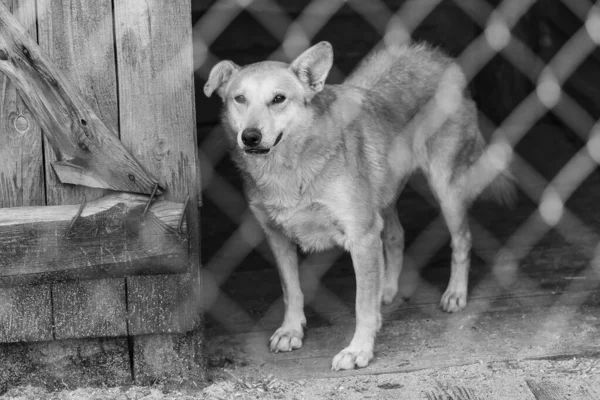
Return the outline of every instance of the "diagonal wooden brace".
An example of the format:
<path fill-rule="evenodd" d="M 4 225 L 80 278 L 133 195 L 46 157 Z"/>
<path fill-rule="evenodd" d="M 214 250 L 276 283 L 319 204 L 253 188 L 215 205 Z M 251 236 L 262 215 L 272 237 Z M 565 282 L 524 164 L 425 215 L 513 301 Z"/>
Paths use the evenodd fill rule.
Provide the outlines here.
<path fill-rule="evenodd" d="M 158 183 L 128 151 L 118 138 L 116 131 L 101 121 L 79 92 L 41 50 L 41 49 L 0 1 L 0 72 L 6 74 L 19 90 L 23 99 L 40 124 L 57 154 L 58 160 L 51 164 L 61 183 L 75 184 L 121 191 L 150 194 Z M 160 185 L 157 193 L 161 193 Z"/>

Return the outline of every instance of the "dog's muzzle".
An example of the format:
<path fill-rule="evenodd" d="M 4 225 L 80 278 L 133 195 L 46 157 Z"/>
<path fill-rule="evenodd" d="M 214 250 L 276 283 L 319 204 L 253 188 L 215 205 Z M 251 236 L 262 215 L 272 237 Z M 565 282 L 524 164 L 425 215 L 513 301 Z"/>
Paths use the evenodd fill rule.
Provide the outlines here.
<path fill-rule="evenodd" d="M 271 148 L 267 148 L 259 146 L 262 136 L 261 132 L 257 129 L 253 128 L 248 128 L 243 131 L 241 139 L 245 147 L 244 150 L 247 154 L 265 154 L 269 153 L 270 149 L 276 146 L 280 142 L 282 138 L 283 132 L 279 134 Z"/>

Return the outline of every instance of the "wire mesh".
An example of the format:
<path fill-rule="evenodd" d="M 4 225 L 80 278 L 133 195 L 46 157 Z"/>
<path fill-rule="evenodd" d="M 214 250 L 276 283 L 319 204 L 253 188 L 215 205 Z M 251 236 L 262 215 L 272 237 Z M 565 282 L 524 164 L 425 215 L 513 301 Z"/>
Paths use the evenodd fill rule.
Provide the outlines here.
<path fill-rule="evenodd" d="M 568 243 L 567 252 L 575 251 L 583 263 L 553 305 L 584 303 L 600 278 L 598 221 L 589 207 L 590 201 L 570 200 L 577 191 L 585 191 L 578 199 L 593 194 L 594 175 L 600 162 L 600 125 L 593 108 L 580 104 L 579 85 L 575 91 L 565 89 L 566 84 L 590 58 L 596 57 L 600 40 L 600 6 L 586 0 L 555 2 L 578 18 L 578 26 L 565 42 L 552 51 L 546 27 L 534 17 L 551 2 L 528 0 L 524 1 L 414 0 L 398 1 L 324 0 L 281 2 L 270 0 L 219 0 L 208 4 L 194 26 L 194 52 L 197 78 L 204 83 L 211 67 L 224 57 L 241 64 L 266 58 L 289 62 L 317 40 L 338 41 L 343 48 L 332 69 L 330 80 L 339 83 L 370 49 L 411 42 L 422 37 L 423 22 L 434 13 L 452 12 L 471 25 L 461 25 L 451 16 L 447 18 L 467 43 L 462 47 L 452 44 L 453 34 L 445 42 L 465 73 L 480 107 L 480 125 L 490 142 L 499 146 L 503 162 L 509 163 L 520 192 L 519 210 L 507 232 L 499 237 L 493 223 L 506 224 L 493 218 L 481 222 L 481 214 L 497 212 L 480 207 L 470 218 L 476 269 L 486 264 L 488 273 L 470 286 L 469 297 L 483 301 L 511 288 L 516 281 L 533 280 L 521 266 L 526 257 L 534 257 L 545 245 L 548 234 L 554 235 L 556 243 Z M 202 184 L 205 207 L 220 214 L 216 216 L 203 213 L 203 217 L 216 222 L 211 226 L 212 232 L 203 232 L 203 240 L 217 249 L 204 252 L 204 310 L 228 331 L 235 331 L 242 325 L 256 330 L 282 317 L 282 297 L 272 302 L 267 310 L 255 315 L 222 288 L 236 270 L 245 268 L 256 259 L 275 268 L 262 231 L 248 209 L 238 179 L 227 164 L 227 146 L 222 130 L 211 122 L 207 123 L 199 145 L 203 178 Z M 410 243 L 405 252 L 405 270 L 414 272 L 403 276 L 401 295 L 407 297 L 429 283 L 420 277 L 420 273 L 450 241 L 443 218 L 428 210 L 429 221 L 412 231 Z M 348 303 L 322 283 L 323 276 L 343 256 L 340 250 L 319 255 L 310 255 L 303 260 L 303 287 L 306 303 L 325 319 L 335 315 L 354 315 Z M 554 171 L 542 170 L 529 156 L 536 153 L 521 147 L 534 145 L 531 132 L 547 121 L 565 130 L 565 142 L 576 143 L 568 159 L 556 160 Z M 218 42 L 228 29 L 252 39 L 253 31 L 247 31 L 240 19 L 241 14 L 248 16 L 266 32 L 268 43 L 252 43 L 250 54 L 241 55 Z M 352 40 L 361 32 L 352 32 L 348 23 L 341 31 L 335 21 L 349 14 L 373 31 L 366 40 L 355 45 Z M 408 189 L 429 202 L 431 211 L 436 209 L 435 201 L 422 185 L 412 184 Z M 550 317 L 540 331 L 568 329 L 569 320 L 557 321 Z M 233 231 L 224 241 L 214 241 L 208 236 L 220 229 Z M 504 87 L 515 82 L 503 81 L 504 77 L 520 79 L 519 87 L 512 92 Z M 419 211 L 410 209 L 401 219 L 403 224 Z M 504 104 L 504 114 L 495 111 L 494 101 Z M 501 75 L 507 68 L 515 73 Z M 503 99 L 501 89 L 510 96 Z M 536 29 L 526 26 L 537 22 Z"/>

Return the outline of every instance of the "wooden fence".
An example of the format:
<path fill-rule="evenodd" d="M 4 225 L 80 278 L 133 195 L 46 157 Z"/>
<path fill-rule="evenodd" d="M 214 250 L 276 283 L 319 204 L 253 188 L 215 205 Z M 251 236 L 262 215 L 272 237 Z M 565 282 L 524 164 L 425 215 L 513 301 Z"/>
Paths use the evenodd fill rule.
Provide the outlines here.
<path fill-rule="evenodd" d="M 36 2 L 32 0 L 0 0 L 0 343 L 52 341 L 70 339 L 117 337 L 127 340 L 135 380 L 170 378 L 175 369 L 179 379 L 197 379 L 201 376 L 199 290 L 198 166 L 195 125 L 190 0 L 59 0 Z M 159 350 L 172 360 L 178 360 L 186 366 L 169 370 L 170 365 L 149 356 Z"/>

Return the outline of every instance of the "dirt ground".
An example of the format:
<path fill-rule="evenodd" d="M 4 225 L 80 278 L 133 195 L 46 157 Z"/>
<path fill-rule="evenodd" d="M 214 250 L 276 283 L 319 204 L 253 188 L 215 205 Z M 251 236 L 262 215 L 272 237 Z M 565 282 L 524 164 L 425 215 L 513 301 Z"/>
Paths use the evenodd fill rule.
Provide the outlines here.
<path fill-rule="evenodd" d="M 49 392 L 42 388 L 28 387 L 13 388 L 3 395 L 0 399 L 45 400 L 99 400 L 103 399 L 132 400 L 173 400 L 196 399 L 218 400 L 227 399 L 342 399 L 346 400 L 365 399 L 453 399 L 536 400 L 531 388 L 541 383 L 549 382 L 569 394 L 569 399 L 600 399 L 600 360 L 593 358 L 573 358 L 564 360 L 540 360 L 481 363 L 437 369 L 429 369 L 404 373 L 398 373 L 363 376 L 346 376 L 342 374 L 336 378 L 326 378 L 291 380 L 265 376 L 256 368 L 240 373 L 234 366 L 210 368 L 212 383 L 203 389 L 180 389 L 159 387 L 84 388 Z"/>

